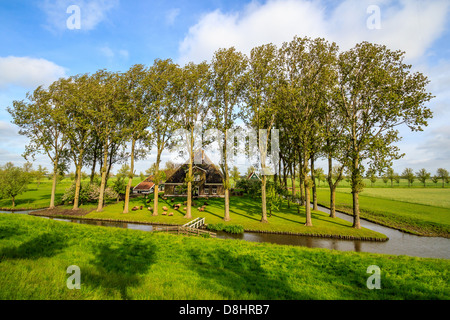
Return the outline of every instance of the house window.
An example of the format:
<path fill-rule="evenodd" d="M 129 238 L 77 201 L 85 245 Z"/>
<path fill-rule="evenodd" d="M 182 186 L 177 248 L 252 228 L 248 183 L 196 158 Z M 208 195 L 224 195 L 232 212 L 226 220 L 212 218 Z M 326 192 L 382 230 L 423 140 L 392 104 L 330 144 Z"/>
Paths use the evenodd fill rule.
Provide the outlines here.
<path fill-rule="evenodd" d="M 196 182 L 201 180 L 201 178 L 200 174 L 195 174 L 194 178 L 194 182 L 195 180 Z"/>
<path fill-rule="evenodd" d="M 177 195 L 178 195 L 178 188 L 176 185 L 174 188 L 174 194 Z"/>
<path fill-rule="evenodd" d="M 209 195 L 209 187 L 205 187 L 204 189 L 204 193 L 205 195 Z"/>
<path fill-rule="evenodd" d="M 212 190 L 212 194 L 215 195 L 217 194 L 217 187 L 213 187 Z"/>

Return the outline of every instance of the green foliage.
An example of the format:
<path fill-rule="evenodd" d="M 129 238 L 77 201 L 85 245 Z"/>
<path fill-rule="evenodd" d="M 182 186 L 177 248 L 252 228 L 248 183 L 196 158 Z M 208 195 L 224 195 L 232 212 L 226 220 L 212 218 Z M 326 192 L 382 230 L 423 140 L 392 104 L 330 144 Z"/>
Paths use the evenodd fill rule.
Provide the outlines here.
<path fill-rule="evenodd" d="M 230 224 L 218 223 L 216 224 L 208 224 L 207 228 L 211 231 L 222 231 L 233 234 L 240 234 L 244 233 L 244 228 L 242 225 Z"/>
<path fill-rule="evenodd" d="M 96 184 L 86 183 L 82 183 L 80 186 L 79 203 L 93 203 L 98 201 L 100 193 L 100 186 Z M 75 196 L 75 192 L 76 186 L 74 182 L 65 192 L 61 199 L 62 203 L 73 203 Z M 113 188 L 107 187 L 104 192 L 104 200 L 112 200 L 117 199 L 118 193 L 115 189 L 116 186 L 121 186 L 121 182 L 117 183 L 118 180 L 115 180 Z"/>
<path fill-rule="evenodd" d="M 15 198 L 19 195 L 26 191 L 28 185 L 31 180 L 32 176 L 30 172 L 25 169 L 18 167 L 14 166 L 14 163 L 9 162 L 0 167 L 0 197 L 3 198 L 3 197 L 10 198 L 12 203 L 12 207 L 15 208 Z"/>
<path fill-rule="evenodd" d="M 249 195 L 253 198 L 259 197 L 261 193 L 261 180 L 257 179 L 239 179 L 236 184 L 236 188 L 244 190 L 245 193 Z"/>

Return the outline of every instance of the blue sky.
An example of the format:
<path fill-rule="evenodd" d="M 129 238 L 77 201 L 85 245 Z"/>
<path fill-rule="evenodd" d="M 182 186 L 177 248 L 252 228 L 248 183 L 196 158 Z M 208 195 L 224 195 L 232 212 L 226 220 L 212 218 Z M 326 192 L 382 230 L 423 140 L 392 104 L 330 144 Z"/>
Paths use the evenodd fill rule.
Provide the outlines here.
<path fill-rule="evenodd" d="M 20 157 L 28 140 L 18 134 L 18 129 L 10 123 L 11 119 L 6 109 L 15 100 L 24 99 L 27 92 L 42 84 L 47 85 L 60 77 L 92 72 L 104 68 L 113 71 L 125 71 L 135 63 L 150 64 L 157 58 L 171 58 L 180 65 L 190 61 L 197 62 L 210 59 L 214 51 L 220 48 L 234 46 L 247 54 L 253 46 L 271 42 L 279 45 L 292 39 L 294 35 L 315 37 L 320 36 L 335 42 L 344 50 L 363 40 L 384 44 L 393 49 L 405 50 L 407 62 L 413 65 L 413 69 L 424 73 L 432 80 L 429 89 L 436 97 L 429 105 L 435 115 L 424 132 L 411 134 L 406 128 L 400 128 L 403 139 L 399 147 L 407 155 L 393 165 L 400 172 L 406 167 L 411 167 L 415 170 L 425 167 L 433 173 L 440 167 L 450 168 L 450 107 L 450 1 L 380 0 L 307 1 L 303 0 L 241 1 L 209 1 L 71 0 L 20 0 L 14 1 L 0 0 L 0 165 L 10 160 L 19 165 L 25 161 Z M 80 7 L 81 29 L 69 30 L 66 22 L 72 14 L 65 11 L 72 5 Z M 150 166 L 153 158 L 151 154 L 149 159 L 138 164 L 137 171 L 143 171 Z M 38 157 L 35 164 L 42 164 L 50 167 L 45 157 Z M 374 7 L 379 8 L 380 19 L 369 9 Z"/>

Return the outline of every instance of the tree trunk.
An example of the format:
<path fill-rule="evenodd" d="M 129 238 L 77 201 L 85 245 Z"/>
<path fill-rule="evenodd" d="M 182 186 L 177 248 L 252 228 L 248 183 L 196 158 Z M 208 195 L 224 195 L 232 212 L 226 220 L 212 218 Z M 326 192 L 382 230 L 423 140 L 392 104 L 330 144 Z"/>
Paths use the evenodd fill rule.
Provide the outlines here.
<path fill-rule="evenodd" d="M 303 163 L 301 155 L 299 158 L 298 170 L 299 168 L 298 179 L 299 177 L 300 195 L 300 205 L 304 206 L 303 205 L 305 204 L 304 199 L 305 201 L 305 193 L 303 192 L 304 186 L 305 180 L 304 182 L 303 169 Z"/>
<path fill-rule="evenodd" d="M 267 223 L 268 221 L 267 217 L 266 200 L 266 177 L 263 171 L 262 180 L 261 194 L 262 202 L 262 215 L 261 222 L 263 223 Z"/>
<path fill-rule="evenodd" d="M 313 210 L 318 211 L 317 197 L 317 193 L 315 180 L 314 167 L 314 156 L 312 156 L 311 159 L 311 175 L 312 183 L 313 201 Z"/>
<path fill-rule="evenodd" d="M 76 179 L 75 192 L 73 204 L 73 210 L 78 210 L 79 206 L 79 198 L 81 183 L 81 171 L 82 163 L 81 165 L 81 160 L 80 158 L 78 164 L 76 168 L 77 175 Z"/>
<path fill-rule="evenodd" d="M 130 170 L 128 183 L 126 189 L 125 197 L 124 208 L 123 213 L 128 213 L 129 211 L 129 207 L 130 191 L 132 183 L 134 172 L 134 162 L 135 144 L 136 142 L 134 138 L 132 140 L 131 153 Z"/>
<path fill-rule="evenodd" d="M 353 213 L 354 217 L 353 228 L 357 229 L 361 229 L 360 223 L 359 208 L 359 193 L 355 191 L 356 192 L 352 192 L 353 198 Z"/>
<path fill-rule="evenodd" d="M 11 200 L 12 200 L 12 208 L 15 208 L 15 197 L 13 196 Z"/>
<path fill-rule="evenodd" d="M 336 218 L 336 212 L 335 205 L 336 205 L 335 201 L 336 189 L 334 186 L 330 186 L 330 217 L 332 218 Z"/>
<path fill-rule="evenodd" d="M 154 179 L 155 186 L 154 187 L 154 196 L 153 211 L 152 216 L 157 216 L 158 214 L 158 210 L 159 190 L 159 179 Z M 155 165 L 155 176 L 160 175 L 158 175 L 159 169 L 160 159 L 161 155 L 158 149 L 158 153 Z"/>
<path fill-rule="evenodd" d="M 304 178 L 305 196 L 305 205 L 306 221 L 305 226 L 312 226 L 311 215 L 310 196 L 310 186 L 311 182 L 309 181 L 307 177 Z"/>
<path fill-rule="evenodd" d="M 295 174 L 295 169 L 293 168 L 291 168 L 291 181 L 292 191 L 292 195 L 294 198 L 296 194 L 295 179 L 296 179 Z"/>
<path fill-rule="evenodd" d="M 55 207 L 55 199 L 56 189 L 57 179 L 58 167 L 57 169 L 58 158 L 56 157 L 54 162 L 53 177 L 52 187 L 50 204 L 49 209 L 54 209 Z"/>
<path fill-rule="evenodd" d="M 332 158 L 329 154 L 328 159 L 328 170 L 327 181 L 329 186 L 330 192 L 330 217 L 332 218 L 336 218 L 335 211 L 335 190 L 336 186 L 333 184 L 332 169 L 333 169 L 332 162 Z"/>
<path fill-rule="evenodd" d="M 359 191 L 360 186 L 359 185 L 361 177 L 360 178 L 359 165 L 359 160 L 360 159 L 356 158 L 352 160 L 352 182 L 351 180 L 352 185 L 353 205 L 353 215 L 354 217 L 353 228 L 357 229 L 361 229 L 360 222 L 359 199 Z"/>
<path fill-rule="evenodd" d="M 104 155 L 102 171 L 102 175 L 100 188 L 99 195 L 99 200 L 97 209 L 97 213 L 103 211 L 104 193 L 106 186 L 106 182 L 108 159 L 108 149 L 107 144 L 105 144 L 104 149 Z"/>
<path fill-rule="evenodd" d="M 229 221 L 231 220 L 229 212 L 229 198 L 230 200 L 229 193 L 229 189 L 225 189 L 225 206 L 224 221 Z"/>
<path fill-rule="evenodd" d="M 188 187 L 187 194 L 187 211 L 185 217 L 187 219 L 192 219 L 191 205 L 192 201 L 192 185 L 193 165 L 193 156 L 194 158 L 193 149 L 193 137 L 192 139 L 193 132 L 191 136 L 190 156 L 189 169 L 188 174 L 188 178 L 187 189 Z"/>

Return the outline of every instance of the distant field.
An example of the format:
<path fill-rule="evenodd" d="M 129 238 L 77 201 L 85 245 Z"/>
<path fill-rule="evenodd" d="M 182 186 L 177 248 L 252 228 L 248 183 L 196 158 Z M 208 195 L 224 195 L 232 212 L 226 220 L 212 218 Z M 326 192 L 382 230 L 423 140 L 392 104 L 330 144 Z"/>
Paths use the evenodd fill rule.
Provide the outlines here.
<path fill-rule="evenodd" d="M 450 208 L 450 188 L 410 188 L 365 188 L 360 195 L 371 197 L 393 200 L 411 203 L 420 204 L 445 208 Z M 339 188 L 336 192 L 347 193 L 351 193 L 351 188 Z"/>
<path fill-rule="evenodd" d="M 410 189 L 389 189 L 383 190 L 366 188 L 359 196 L 360 204 L 361 217 L 379 223 L 402 230 L 420 235 L 450 237 L 450 208 L 447 204 L 450 193 L 446 190 Z M 350 189 L 340 188 L 336 194 L 336 209 L 347 213 L 352 214 L 352 196 Z M 325 206 L 329 207 L 329 190 L 325 188 L 318 188 L 318 202 Z M 439 205 L 433 205 L 435 203 Z"/>

